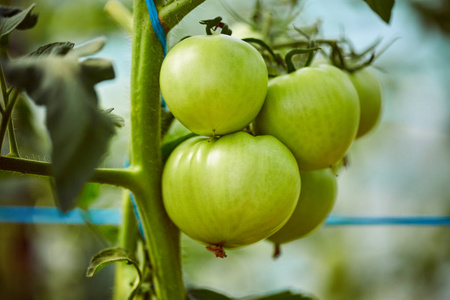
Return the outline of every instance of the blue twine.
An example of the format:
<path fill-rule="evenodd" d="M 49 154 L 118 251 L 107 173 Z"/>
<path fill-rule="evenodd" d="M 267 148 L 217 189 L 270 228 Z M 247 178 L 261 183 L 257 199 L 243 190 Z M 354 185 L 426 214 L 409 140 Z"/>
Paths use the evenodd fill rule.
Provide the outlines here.
<path fill-rule="evenodd" d="M 167 44 L 166 35 L 163 27 L 159 20 L 158 12 L 156 8 L 155 4 L 153 0 L 146 0 L 146 2 L 150 18 L 150 19 L 153 29 L 157 36 L 162 46 L 164 52 L 164 56 L 166 55 L 167 51 Z"/>
<path fill-rule="evenodd" d="M 40 224 L 58 224 L 81 225 L 86 223 L 86 221 L 96 225 L 120 225 L 122 220 L 120 209 L 89 209 L 87 212 L 80 209 L 75 209 L 65 214 L 61 212 L 55 207 L 21 207 L 5 206 L 0 208 L 0 223 Z M 401 216 L 379 217 L 359 217 L 331 215 L 326 222 L 326 226 L 353 226 L 378 225 L 389 226 L 396 225 L 419 226 L 450 226 L 450 216 Z M 135 211 L 138 217 L 137 210 Z"/>
<path fill-rule="evenodd" d="M 163 27 L 159 20 L 158 12 L 156 8 L 155 4 L 153 0 L 146 0 L 146 2 L 149 14 L 150 19 L 153 29 L 159 40 L 161 44 L 163 49 L 164 57 L 166 56 L 167 52 L 167 40 L 165 32 Z M 166 103 L 164 99 L 161 94 L 162 105 L 161 105 L 163 109 L 168 109 Z"/>

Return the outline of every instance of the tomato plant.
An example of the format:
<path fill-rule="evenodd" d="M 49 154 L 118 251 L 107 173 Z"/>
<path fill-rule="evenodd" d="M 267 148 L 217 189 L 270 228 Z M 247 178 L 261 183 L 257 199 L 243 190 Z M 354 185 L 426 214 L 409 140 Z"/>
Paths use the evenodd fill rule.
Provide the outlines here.
<path fill-rule="evenodd" d="M 301 175 L 302 185 L 299 200 L 295 209 L 288 221 L 281 229 L 271 236 L 268 239 L 277 245 L 287 243 L 291 241 L 299 239 L 310 234 L 322 224 L 332 209 L 334 205 L 337 194 L 337 187 L 336 178 L 331 169 L 323 169 L 312 171 L 301 171 Z"/>
<path fill-rule="evenodd" d="M 325 65 L 302 68 L 292 73 L 274 78 L 269 83 L 266 100 L 260 113 L 254 121 L 254 129 L 257 134 L 269 134 L 275 136 L 291 150 L 296 157 L 300 170 L 311 170 L 325 168 L 334 164 L 344 156 L 356 136 L 359 120 L 359 105 L 357 93 L 352 83 L 346 74 L 333 66 Z"/>
<path fill-rule="evenodd" d="M 297 202 L 300 189 L 300 177 L 296 161 L 290 151 L 274 137 L 268 136 L 254 137 L 247 133 L 240 132 L 209 140 L 205 137 L 195 137 L 186 141 L 176 148 L 169 158 L 165 166 L 162 179 L 163 201 L 168 214 L 174 223 L 185 233 L 196 240 L 213 247 L 235 248 L 254 243 L 271 235 L 285 223 L 292 213 Z M 220 251 L 217 255 L 224 255 Z"/>
<path fill-rule="evenodd" d="M 0 104 L 0 150 L 8 148 L 9 154 L 0 153 L 0 170 L 12 176 L 22 173 L 29 175 L 51 177 L 56 204 L 64 213 L 78 206 L 77 198 L 86 182 L 118 186 L 126 190 L 123 199 L 123 218 L 118 239 L 119 247 L 108 248 L 93 257 L 86 276 L 92 276 L 104 266 L 113 262 L 123 261 L 136 267 L 137 277 L 130 278 L 118 265 L 114 299 L 133 299 L 184 300 L 194 294 L 186 292 L 181 269 L 179 230 L 205 245 L 219 257 L 225 257 L 224 248 L 235 248 L 251 244 L 268 237 L 278 244 L 306 235 L 320 224 L 333 205 L 336 185 L 330 170 L 308 171 L 329 167 L 341 159 L 357 134 L 360 113 L 357 90 L 369 114 L 363 113 L 366 132 L 376 121 L 376 100 L 364 95 L 377 93 L 367 86 L 371 80 L 362 67 L 371 63 L 371 59 L 351 70 L 344 65 L 346 58 L 338 41 L 317 40 L 301 31 L 303 39 L 292 40 L 288 34 L 279 36 L 270 30 L 271 21 L 256 27 L 262 29 L 269 45 L 255 39 L 244 41 L 222 34 L 189 37 L 176 44 L 165 58 L 166 34 L 204 0 L 150 1 L 134 1 L 133 14 L 111 3 L 110 14 L 132 34 L 131 86 L 130 103 L 131 116 L 130 163 L 122 168 L 97 168 L 108 149 L 108 143 L 118 128 L 124 125 L 121 118 L 110 113 L 113 109 L 100 109 L 95 87 L 96 83 L 116 77 L 111 61 L 98 58 L 85 58 L 100 51 L 106 42 L 102 38 L 79 46 L 69 42 L 57 42 L 41 46 L 23 57 L 9 58 L 10 33 L 17 29 L 28 30 L 35 26 L 38 19 L 33 12 L 34 4 L 25 10 L 2 6 L 0 16 L 0 50 L 2 57 L 0 68 L 1 99 Z M 35 104 L 46 107 L 46 125 L 51 144 L 51 162 L 23 158 L 21 154 L 12 116 L 14 108 L 25 92 Z M 330 57 L 334 64 L 354 73 L 354 84 L 344 72 L 332 66 L 305 67 L 286 75 L 280 53 L 286 50 L 279 42 L 298 51 L 319 49 L 314 45 L 329 44 L 332 49 Z M 177 129 L 166 135 L 174 117 L 190 130 L 209 137 L 192 137 L 193 133 L 179 137 Z M 255 119 L 254 128 L 259 137 L 240 131 Z M 161 92 L 171 112 L 162 110 Z M 388 20 L 391 8 L 382 10 L 383 18 Z M 300 168 L 306 188 L 301 192 Z M 137 235 L 136 216 L 141 229 L 141 236 Z M 215 28 L 227 26 L 216 19 Z M 296 18 L 291 13 L 285 26 Z M 132 291 L 128 292 L 130 280 L 134 282 Z M 254 14 L 254 20 L 261 19 L 261 14 Z M 268 75 L 267 66 L 275 73 Z M 269 47 L 280 48 L 278 53 Z M 83 209 L 90 205 L 85 200 Z M 268 76 L 277 77 L 268 82 Z M 305 61 L 311 63 L 310 55 Z"/>
<path fill-rule="evenodd" d="M 261 56 L 255 48 L 237 38 L 222 34 L 201 36 L 194 36 L 181 41 L 169 52 L 162 65 L 160 77 L 161 91 L 168 106 L 173 114 L 182 124 L 195 133 L 203 135 L 221 135 L 237 131 L 248 125 L 257 115 L 263 104 L 267 88 L 267 69 Z"/>

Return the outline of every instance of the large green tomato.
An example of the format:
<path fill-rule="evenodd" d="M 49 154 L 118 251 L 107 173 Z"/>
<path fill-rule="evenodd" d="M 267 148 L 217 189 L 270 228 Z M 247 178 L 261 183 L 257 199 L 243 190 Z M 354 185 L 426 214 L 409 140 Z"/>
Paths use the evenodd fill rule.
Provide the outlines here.
<path fill-rule="evenodd" d="M 299 200 L 294 212 L 287 223 L 278 231 L 268 239 L 277 244 L 283 244 L 303 237 L 311 233 L 323 223 L 332 209 L 334 205 L 337 193 L 337 189 L 336 178 L 331 169 L 324 169 L 312 171 L 301 171 L 302 186 Z"/>
<path fill-rule="evenodd" d="M 239 132 L 208 141 L 208 137 L 194 137 L 180 144 L 170 156 L 164 168 L 162 186 L 164 206 L 171 220 L 188 236 L 209 246 L 210 251 L 219 248 L 235 248 L 251 244 L 266 238 L 282 227 L 291 215 L 297 203 L 300 190 L 300 176 L 297 164 L 293 155 L 282 143 L 272 136 L 260 136 L 256 137 L 244 132 Z M 220 250 L 215 255 L 223 256 Z"/>
<path fill-rule="evenodd" d="M 359 103 L 356 91 L 347 74 L 335 67 L 327 65 L 302 68 L 292 73 L 274 78 L 269 83 L 266 100 L 260 113 L 254 122 L 254 129 L 257 134 L 267 134 L 275 136 L 291 150 L 296 157 L 300 170 L 312 170 L 325 168 L 333 165 L 343 157 L 355 138 L 359 122 Z"/>
<path fill-rule="evenodd" d="M 354 85 L 358 94 L 360 105 L 360 120 L 357 137 L 361 137 L 373 129 L 380 119 L 382 103 L 382 90 L 381 85 L 374 73 L 370 68 L 366 68 L 350 74 L 350 78 Z"/>
<path fill-rule="evenodd" d="M 164 60 L 161 68 L 160 79 L 161 92 L 168 106 L 175 117 L 190 130 L 201 135 L 221 135 L 239 131 L 250 123 L 257 115 L 263 104 L 267 89 L 268 78 L 266 65 L 260 53 L 252 46 L 234 37 L 223 35 L 213 35 L 211 36 L 194 36 L 186 39 L 177 44 L 168 54 Z"/>

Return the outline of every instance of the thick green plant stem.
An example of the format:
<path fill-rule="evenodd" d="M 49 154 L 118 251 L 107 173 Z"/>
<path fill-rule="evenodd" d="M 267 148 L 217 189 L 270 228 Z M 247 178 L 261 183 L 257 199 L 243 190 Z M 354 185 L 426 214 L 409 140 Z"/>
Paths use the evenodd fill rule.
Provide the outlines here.
<path fill-rule="evenodd" d="M 145 0 L 134 0 L 134 22 L 132 48 L 131 109 L 132 143 L 132 164 L 138 171 L 138 182 L 139 188 L 133 191 L 143 225 L 146 247 L 149 253 L 151 266 L 153 273 L 153 279 L 157 300 L 184 300 L 186 296 L 181 271 L 181 264 L 179 238 L 179 231 L 167 216 L 162 203 L 161 186 L 162 161 L 161 156 L 161 110 L 159 82 L 159 74 L 163 56 L 163 49 L 151 26 Z"/>
<path fill-rule="evenodd" d="M 169 3 L 161 9 L 159 13 L 160 21 L 162 22 L 166 32 L 168 32 L 180 22 L 182 18 L 199 5 L 206 1 L 204 0 L 177 0 L 173 1 L 169 1 Z"/>

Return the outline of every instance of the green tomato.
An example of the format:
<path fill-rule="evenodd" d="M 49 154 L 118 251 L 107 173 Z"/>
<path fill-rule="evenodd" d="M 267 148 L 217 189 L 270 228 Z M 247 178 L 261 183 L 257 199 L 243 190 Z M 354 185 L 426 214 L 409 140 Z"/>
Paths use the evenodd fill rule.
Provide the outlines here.
<path fill-rule="evenodd" d="M 268 75 L 265 63 L 259 52 L 252 46 L 237 38 L 225 35 L 214 35 L 210 36 L 196 36 L 185 39 L 176 45 L 168 54 L 164 60 L 161 68 L 160 79 L 161 92 L 169 108 L 173 114 L 182 124 L 195 133 L 202 135 L 222 135 L 238 131 L 248 125 L 257 115 L 263 104 L 267 89 Z"/>
<path fill-rule="evenodd" d="M 266 100 L 260 113 L 254 122 L 254 129 L 257 134 L 267 134 L 275 136 L 289 148 L 296 157 L 300 170 L 312 170 L 325 168 L 333 165 L 343 157 L 355 138 L 359 122 L 359 103 L 357 93 L 347 74 L 335 67 L 327 65 L 302 68 L 292 73 L 274 78 L 269 83 Z"/>
<path fill-rule="evenodd" d="M 360 120 L 357 137 L 361 137 L 373 129 L 380 119 L 382 103 L 382 90 L 380 82 L 370 68 L 366 68 L 350 74 L 350 78 L 354 85 L 358 94 L 360 105 Z"/>
<path fill-rule="evenodd" d="M 235 248 L 251 244 L 266 238 L 282 227 L 291 215 L 297 203 L 300 190 L 300 176 L 297 164 L 293 155 L 282 143 L 272 136 L 261 136 L 255 137 L 243 131 L 209 140 L 205 137 L 194 137 L 179 145 L 170 156 L 164 168 L 162 180 L 162 187 L 164 206 L 170 218 L 180 230 L 192 238 L 213 248 Z M 219 250 L 215 255 L 224 256 Z"/>
<path fill-rule="evenodd" d="M 323 169 L 312 171 L 301 171 L 302 186 L 299 200 L 294 212 L 286 224 L 278 231 L 267 239 L 277 244 L 283 244 L 306 236 L 311 233 L 321 225 L 333 208 L 337 194 L 337 189 L 336 178 L 331 169 Z"/>

